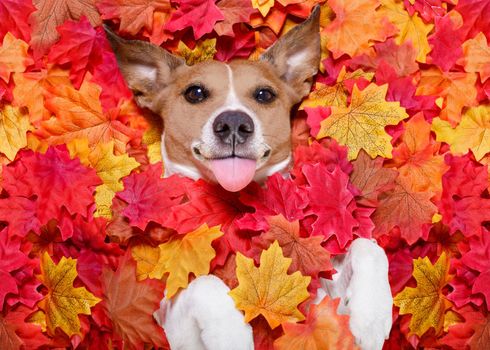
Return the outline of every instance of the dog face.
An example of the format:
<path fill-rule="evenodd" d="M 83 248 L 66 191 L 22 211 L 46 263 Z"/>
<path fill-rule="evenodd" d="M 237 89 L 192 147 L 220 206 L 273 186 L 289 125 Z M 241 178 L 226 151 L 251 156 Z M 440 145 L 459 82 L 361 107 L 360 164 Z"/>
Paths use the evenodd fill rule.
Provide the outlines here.
<path fill-rule="evenodd" d="M 121 71 L 140 106 L 151 110 L 163 117 L 162 154 L 165 165 L 166 174 L 179 173 L 196 179 L 201 177 L 218 182 L 228 191 L 237 191 L 243 188 L 252 180 L 261 181 L 269 175 L 287 168 L 291 158 L 290 123 L 290 109 L 310 91 L 312 77 L 316 74 L 320 59 L 319 20 L 319 7 L 316 7 L 308 20 L 292 29 L 262 55 L 258 61 L 237 60 L 227 63 L 208 61 L 188 67 L 183 60 L 150 43 L 139 41 L 127 41 L 108 31 L 108 37 L 115 52 Z"/>

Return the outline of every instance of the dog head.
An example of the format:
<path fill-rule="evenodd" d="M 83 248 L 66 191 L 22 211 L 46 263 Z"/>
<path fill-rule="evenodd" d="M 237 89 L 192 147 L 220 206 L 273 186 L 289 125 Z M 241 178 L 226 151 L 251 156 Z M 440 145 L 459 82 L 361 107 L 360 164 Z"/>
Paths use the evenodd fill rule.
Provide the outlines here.
<path fill-rule="evenodd" d="M 163 118 L 164 130 L 162 137 L 162 154 L 167 175 L 177 173 L 194 178 L 205 178 L 218 182 L 228 191 L 239 191 L 253 180 L 261 181 L 274 172 L 286 169 L 291 161 L 290 116 L 291 108 L 310 92 L 312 77 L 316 74 L 320 59 L 319 10 L 318 5 L 306 21 L 292 29 L 261 55 L 259 61 L 237 60 L 226 63 L 215 61 L 207 61 L 188 67 L 183 60 L 150 43 L 136 40 L 124 40 L 107 29 L 108 38 L 117 58 L 120 69 L 134 95 L 136 102 L 142 107 L 149 109 Z"/>

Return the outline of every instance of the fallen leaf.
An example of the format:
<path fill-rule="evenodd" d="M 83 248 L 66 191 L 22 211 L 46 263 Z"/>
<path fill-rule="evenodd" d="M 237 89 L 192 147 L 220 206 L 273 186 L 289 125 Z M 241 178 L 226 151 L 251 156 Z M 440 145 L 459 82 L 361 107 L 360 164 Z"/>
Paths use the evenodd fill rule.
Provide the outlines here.
<path fill-rule="evenodd" d="M 155 269 L 158 265 L 160 257 L 160 248 L 147 245 L 138 245 L 132 247 L 131 252 L 133 259 L 137 262 L 136 269 L 136 277 L 138 281 L 140 281 L 149 278 L 154 273 Z"/>
<path fill-rule="evenodd" d="M 337 310 L 341 298 L 335 299 L 331 299 L 327 296 L 317 305 L 311 305 L 305 323 L 283 323 L 282 326 L 285 334 L 278 338 L 274 343 L 274 348 L 278 350 L 293 350 L 300 349 L 317 350 L 324 349 L 351 350 L 359 348 L 355 344 L 355 339 L 350 330 L 349 325 L 349 316 L 345 315 L 338 315 Z"/>
<path fill-rule="evenodd" d="M 207 39 L 196 43 L 195 48 L 191 50 L 184 42 L 180 41 L 178 44 L 178 51 L 181 56 L 185 59 L 187 65 L 193 65 L 197 63 L 212 59 L 216 53 L 216 39 L 214 38 L 212 39 Z"/>
<path fill-rule="evenodd" d="M 233 25 L 239 23 L 245 23 L 249 22 L 251 14 L 255 12 L 253 8 L 250 0 L 221 0 L 216 3 L 221 12 L 223 13 L 224 19 L 223 21 L 219 21 L 215 24 L 214 29 L 219 36 L 235 36 L 233 28 Z"/>
<path fill-rule="evenodd" d="M 320 131 L 316 137 L 318 139 L 329 136 L 337 140 L 340 144 L 348 146 L 349 150 L 349 159 L 355 159 L 360 149 L 363 149 L 372 157 L 380 155 L 386 158 L 391 158 L 391 154 L 392 146 L 390 142 L 391 138 L 386 132 L 384 128 L 388 125 L 395 125 L 402 120 L 408 117 L 404 108 L 400 107 L 399 102 L 387 102 L 385 98 L 388 86 L 378 86 L 375 84 L 371 84 L 362 91 L 355 84 L 354 86 L 349 107 L 331 107 L 331 115 L 321 122 L 321 127 Z"/>
<path fill-rule="evenodd" d="M 3 153 L 10 161 L 14 160 L 18 151 L 27 146 L 27 139 L 26 135 L 27 131 L 31 129 L 31 125 L 28 116 L 21 112 L 19 108 L 13 107 L 9 105 L 5 105 L 0 111 L 0 153 Z"/>
<path fill-rule="evenodd" d="M 237 253 L 237 277 L 239 281 L 239 286 L 228 293 L 234 299 L 236 307 L 245 312 L 245 321 L 249 322 L 260 314 L 264 316 L 272 329 L 287 321 L 300 321 L 304 319 L 304 315 L 297 309 L 298 304 L 310 297 L 307 288 L 312 277 L 302 275 L 298 271 L 290 275 L 286 274 L 292 259 L 284 258 L 279 243 L 275 242 L 260 256 L 260 265 L 257 269 L 254 265 L 253 259 L 246 258 L 241 253 Z"/>
<path fill-rule="evenodd" d="M 465 155 L 470 149 L 478 162 L 490 151 L 490 106 L 481 105 L 467 109 L 464 113 L 459 124 L 454 128 L 447 122 L 439 118 L 435 118 L 432 123 L 432 130 L 436 133 L 437 141 L 449 143 L 452 154 L 459 155 Z"/>
<path fill-rule="evenodd" d="M 417 288 L 407 287 L 401 292 L 394 297 L 394 304 L 400 308 L 400 314 L 411 314 L 412 316 L 409 327 L 411 333 L 422 337 L 430 328 L 434 328 L 436 334 L 440 334 L 443 330 L 445 312 L 452 306 L 443 293 L 443 289 L 451 279 L 449 272 L 449 259 L 444 252 L 433 266 L 428 257 L 415 259 L 413 262 L 413 276 L 417 282 Z"/>
<path fill-rule="evenodd" d="M 187 288 L 189 281 L 189 274 L 191 273 L 196 277 L 208 274 L 210 269 L 210 262 L 215 257 L 216 253 L 210 243 L 223 235 L 219 226 L 209 227 L 204 224 L 195 230 L 184 235 L 177 235 L 171 238 L 169 242 L 159 245 L 160 255 L 157 265 L 154 270 L 149 273 L 149 278 L 161 278 L 168 272 L 168 277 L 166 281 L 166 296 L 169 300 L 177 293 L 180 288 Z"/>
<path fill-rule="evenodd" d="M 7 33 L 3 38 L 3 42 L 0 48 L 0 78 L 8 84 L 11 73 L 17 73 L 24 72 L 27 66 L 33 63 L 31 58 L 28 55 L 28 44 L 20 39 L 16 39 L 11 33 Z"/>
<path fill-rule="evenodd" d="M 83 287 L 73 287 L 73 283 L 77 275 L 76 266 L 77 260 L 75 259 L 62 257 L 58 264 L 55 264 L 46 251 L 41 257 L 41 274 L 37 277 L 48 290 L 47 295 L 38 304 L 41 309 L 46 313 L 47 328 L 50 335 L 54 335 L 55 331 L 58 327 L 66 333 L 70 337 L 75 334 L 81 334 L 80 329 L 80 321 L 77 314 L 91 315 L 91 308 L 101 301 Z"/>
<path fill-rule="evenodd" d="M 463 43 L 463 56 L 462 63 L 464 66 L 466 72 L 475 73 L 479 73 L 483 84 L 490 76 L 490 47 L 487 43 L 487 39 L 484 34 L 480 31 L 474 38 L 467 41 Z"/>

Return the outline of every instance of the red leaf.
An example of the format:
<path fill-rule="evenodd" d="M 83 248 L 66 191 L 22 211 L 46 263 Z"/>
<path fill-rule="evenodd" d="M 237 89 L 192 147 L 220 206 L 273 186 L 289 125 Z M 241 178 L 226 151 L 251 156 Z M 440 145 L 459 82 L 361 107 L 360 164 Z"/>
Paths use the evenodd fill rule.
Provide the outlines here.
<path fill-rule="evenodd" d="M 234 30 L 234 36 L 222 36 L 218 37 L 216 48 L 217 48 L 217 52 L 215 58 L 220 61 L 225 62 L 235 58 L 248 58 L 252 52 L 255 48 L 255 35 L 253 31 L 245 31 L 242 27 L 237 25 Z"/>
<path fill-rule="evenodd" d="M 490 2 L 487 0 L 459 0 L 455 9 L 458 12 L 463 16 L 463 25 L 461 29 L 465 34 L 467 39 L 473 38 L 473 37 L 480 32 L 486 33 L 487 40 L 490 40 L 489 34 L 490 32 L 490 19 L 487 15 L 490 11 Z"/>
<path fill-rule="evenodd" d="M 451 12 L 443 17 L 435 17 L 435 33 L 429 37 L 428 41 L 432 49 L 430 55 L 432 64 L 438 65 L 443 71 L 449 71 L 463 54 L 462 47 L 464 39 L 464 34 L 459 29 L 462 22 L 461 17 L 457 13 L 457 17 L 450 15 L 456 12 Z"/>
<path fill-rule="evenodd" d="M 18 294 L 18 288 L 16 280 L 12 275 L 12 272 L 24 266 L 29 261 L 26 255 L 20 251 L 20 241 L 16 239 L 10 239 L 8 235 L 8 231 L 5 227 L 0 233 L 0 279 L 2 282 L 0 285 L 0 308 L 3 308 L 4 301 L 7 294 L 11 293 Z"/>
<path fill-rule="evenodd" d="M 83 81 L 87 71 L 93 72 L 93 67 L 102 64 L 102 52 L 108 49 L 104 31 L 100 26 L 95 30 L 85 16 L 78 22 L 69 20 L 57 28 L 61 38 L 56 44 L 51 47 L 48 57 L 48 61 L 59 65 L 70 64 L 70 79 L 74 86 L 78 89 Z"/>
<path fill-rule="evenodd" d="M 214 26 L 217 21 L 224 20 L 224 16 L 216 5 L 214 0 L 176 0 L 175 2 L 179 5 L 179 9 L 173 12 L 171 19 L 166 24 L 165 29 L 173 32 L 184 29 L 188 27 L 193 27 L 194 37 L 196 40 L 202 37 L 203 35 L 211 32 Z"/>
<path fill-rule="evenodd" d="M 30 38 L 30 29 L 28 21 L 30 15 L 35 9 L 30 0 L 3 0 L 0 3 L 0 41 L 8 31 L 16 37 L 25 41 L 25 42 L 29 42 Z"/>
<path fill-rule="evenodd" d="M 32 200 L 24 197 L 13 196 L 8 198 L 0 199 L 0 221 L 8 222 L 10 233 L 10 235 L 15 236 L 25 237 L 31 230 L 39 234 L 40 230 L 41 224 L 37 216 L 38 208 L 38 204 L 36 200 Z"/>
<path fill-rule="evenodd" d="M 334 235 L 342 249 L 349 242 L 353 237 L 354 230 L 360 225 L 353 215 L 353 210 L 356 209 L 354 198 L 348 187 L 349 181 L 348 175 L 343 172 L 338 165 L 330 172 L 325 164 L 319 164 L 311 165 L 307 164 L 303 166 L 303 172 L 309 184 L 307 188 L 310 201 L 310 213 L 318 217 L 312 225 L 312 235 L 320 235 L 328 239 Z"/>
<path fill-rule="evenodd" d="M 481 312 L 468 305 L 460 309 L 454 310 L 463 318 L 461 322 L 449 327 L 448 332 L 445 336 L 440 339 L 440 343 L 455 349 L 463 349 L 468 348 L 476 329 L 481 329 L 488 321 Z"/>
<path fill-rule="evenodd" d="M 157 223 L 164 224 L 169 214 L 170 208 L 179 204 L 185 194 L 185 187 L 189 182 L 189 180 L 178 176 L 173 176 L 165 179 L 161 178 L 162 172 L 162 164 L 158 163 L 150 166 L 145 172 L 132 174 L 123 179 L 125 189 L 121 192 L 117 193 L 116 197 L 125 201 L 129 205 L 121 212 L 129 219 L 130 224 L 144 230 L 149 222 L 153 221 Z"/>

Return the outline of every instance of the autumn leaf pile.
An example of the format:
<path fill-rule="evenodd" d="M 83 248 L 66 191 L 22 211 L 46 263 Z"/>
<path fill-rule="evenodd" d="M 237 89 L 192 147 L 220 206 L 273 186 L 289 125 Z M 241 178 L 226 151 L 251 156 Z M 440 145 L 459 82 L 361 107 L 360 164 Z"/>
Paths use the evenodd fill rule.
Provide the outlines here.
<path fill-rule="evenodd" d="M 374 237 L 386 251 L 390 262 L 389 278 L 394 299 L 394 325 L 385 349 L 418 348 L 488 349 L 490 345 L 490 203 L 488 166 L 490 159 L 490 0 L 321 0 L 322 62 L 311 93 L 298 107 L 293 120 L 294 162 L 289 179 L 273 174 L 263 188 L 253 183 L 240 193 L 229 193 L 212 184 L 174 176 L 163 179 L 158 127 L 135 104 L 125 84 L 101 26 L 103 20 L 123 37 L 147 40 L 185 58 L 189 65 L 210 58 L 225 61 L 235 58 L 255 59 L 288 30 L 308 16 L 316 0 L 33 0 L 1 0 L 0 11 L 0 349 L 71 348 L 86 349 L 168 347 L 165 336 L 152 317 L 165 290 L 172 298 L 196 276 L 213 273 L 229 284 L 236 305 L 253 327 L 256 349 L 352 349 L 355 343 L 348 329 L 348 316 L 337 315 L 338 300 L 326 299 L 318 305 L 311 305 L 321 278 L 333 275 L 330 257 L 344 252 L 355 237 Z"/>

